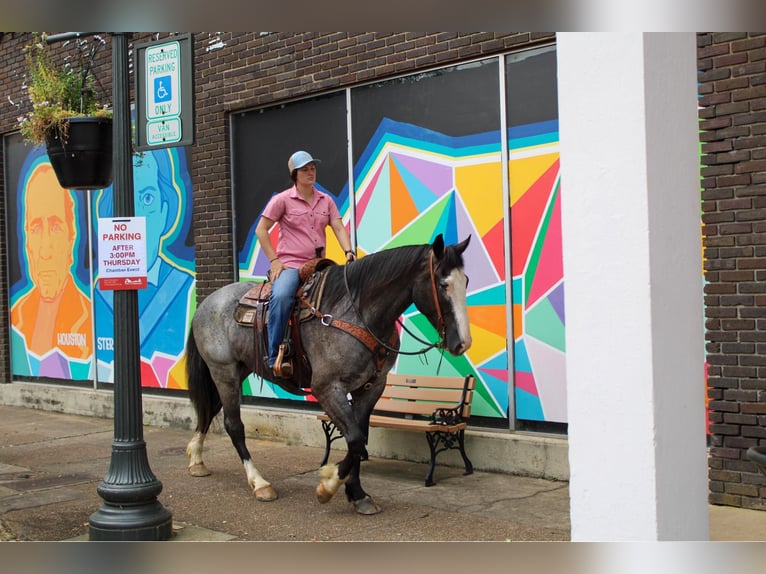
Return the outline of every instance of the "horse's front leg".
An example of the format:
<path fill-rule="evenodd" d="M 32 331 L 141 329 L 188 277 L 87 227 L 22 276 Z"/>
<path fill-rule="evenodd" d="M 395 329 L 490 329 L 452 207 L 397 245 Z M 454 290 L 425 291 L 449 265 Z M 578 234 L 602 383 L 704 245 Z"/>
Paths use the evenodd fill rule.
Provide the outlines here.
<path fill-rule="evenodd" d="M 347 443 L 347 455 L 337 464 L 326 464 L 320 470 L 320 483 L 316 490 L 317 497 L 320 503 L 326 503 L 332 498 L 342 484 L 345 484 L 346 496 L 359 514 L 376 514 L 382 510 L 362 488 L 360 478 L 360 465 L 362 460 L 367 460 L 368 454 L 365 446 L 367 442 L 369 422 L 369 401 L 348 400 L 347 396 L 340 400 L 334 400 L 324 405 L 328 414 L 342 431 Z"/>
<path fill-rule="evenodd" d="M 317 498 L 320 503 L 328 503 L 343 483 L 347 498 L 354 507 L 357 513 L 368 515 L 377 513 L 382 510 L 364 490 L 361 485 L 360 476 L 360 469 L 361 461 L 367 459 L 367 453 L 364 445 L 354 440 L 347 440 L 348 451 L 345 457 L 337 464 L 326 464 L 320 470 L 320 483 L 316 490 Z"/>

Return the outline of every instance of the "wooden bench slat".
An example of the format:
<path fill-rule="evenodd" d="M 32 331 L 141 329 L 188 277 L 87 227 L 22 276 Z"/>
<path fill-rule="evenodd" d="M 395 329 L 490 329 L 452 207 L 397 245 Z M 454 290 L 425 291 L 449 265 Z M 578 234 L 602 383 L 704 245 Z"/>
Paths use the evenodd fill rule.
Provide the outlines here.
<path fill-rule="evenodd" d="M 387 377 L 387 386 L 393 385 L 404 386 L 415 386 L 433 388 L 448 388 L 463 389 L 465 382 L 465 378 L 458 376 L 439 376 L 417 375 L 410 375 L 395 373 L 389 373 Z M 471 375 L 468 389 L 473 389 L 475 384 L 475 380 Z"/>
<path fill-rule="evenodd" d="M 450 403 L 454 405 L 460 402 L 462 395 L 462 389 L 438 389 L 415 387 L 386 386 L 384 390 L 381 398 L 396 398 L 403 399 Z"/>
<path fill-rule="evenodd" d="M 440 408 L 455 408 L 459 403 L 459 399 L 447 402 L 437 402 L 422 400 L 406 400 L 381 397 L 376 404 L 373 410 L 398 413 L 419 414 L 429 416 L 436 410 Z M 466 393 L 466 401 L 461 412 L 461 416 L 466 417 L 470 416 L 470 401 L 472 397 L 472 392 Z"/>
<path fill-rule="evenodd" d="M 445 432 L 454 432 L 467 426 L 466 422 L 450 425 L 432 425 L 426 420 L 419 419 L 417 420 L 383 416 L 372 414 L 370 420 L 370 427 L 379 427 L 428 432 L 440 431 Z"/>

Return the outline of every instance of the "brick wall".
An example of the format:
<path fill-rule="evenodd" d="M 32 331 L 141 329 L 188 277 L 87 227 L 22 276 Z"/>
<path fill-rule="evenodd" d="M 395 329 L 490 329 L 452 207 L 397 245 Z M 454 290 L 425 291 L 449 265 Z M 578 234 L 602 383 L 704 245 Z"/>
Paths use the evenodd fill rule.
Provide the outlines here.
<path fill-rule="evenodd" d="M 731 34 L 704 33 L 698 35 L 700 118 L 702 153 L 702 208 L 704 259 L 706 336 L 711 443 L 709 462 L 710 503 L 766 509 L 766 479 L 746 456 L 747 447 L 766 444 L 766 34 Z"/>

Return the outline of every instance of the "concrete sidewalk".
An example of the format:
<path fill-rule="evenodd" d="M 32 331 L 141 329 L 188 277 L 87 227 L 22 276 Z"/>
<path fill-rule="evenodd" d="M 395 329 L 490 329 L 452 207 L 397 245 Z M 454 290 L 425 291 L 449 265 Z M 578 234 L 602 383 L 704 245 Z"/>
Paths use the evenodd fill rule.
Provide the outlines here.
<path fill-rule="evenodd" d="M 317 468 L 324 452 L 321 448 L 289 445 L 278 441 L 249 439 L 248 444 L 259 470 L 277 489 L 280 499 L 267 503 L 257 502 L 247 487 L 244 471 L 227 435 L 212 432 L 206 441 L 204 457 L 212 476 L 195 479 L 188 474 L 185 447 L 192 435 L 188 430 L 143 427 L 150 468 L 164 486 L 158 500 L 174 515 L 174 540 L 307 541 L 441 541 L 569 540 L 567 482 L 479 472 L 464 477 L 460 468 L 437 466 L 434 487 L 423 486 L 427 465 L 372 457 L 362 465 L 363 487 L 384 510 L 375 516 L 356 515 L 341 492 L 325 506 L 316 502 Z M 0 406 L 0 540 L 88 540 L 88 518 L 102 504 L 96 488 L 109 469 L 114 422 L 110 419 L 56 413 L 21 407 Z"/>
<path fill-rule="evenodd" d="M 341 492 L 325 506 L 316 502 L 317 468 L 323 453 L 322 448 L 292 445 L 274 440 L 249 439 L 248 444 L 260 471 L 276 488 L 281 498 L 271 503 L 258 503 L 247 488 L 244 471 L 226 434 L 212 432 L 206 443 L 205 461 L 213 476 L 195 479 L 187 474 L 185 448 L 192 434 L 186 429 L 143 427 L 150 467 L 164 487 L 158 499 L 174 515 L 173 541 L 567 541 L 570 536 L 568 482 L 479 471 L 464 477 L 460 468 L 437 465 L 434 487 L 424 487 L 425 464 L 371 457 L 362 467 L 363 485 L 384 511 L 374 516 L 356 515 Z M 96 488 L 110 466 L 113 433 L 112 419 L 60 413 L 15 406 L 0 406 L 0 540 L 88 540 L 88 518 L 102 504 Z M 710 506 L 710 540 L 766 540 L 766 512 Z"/>

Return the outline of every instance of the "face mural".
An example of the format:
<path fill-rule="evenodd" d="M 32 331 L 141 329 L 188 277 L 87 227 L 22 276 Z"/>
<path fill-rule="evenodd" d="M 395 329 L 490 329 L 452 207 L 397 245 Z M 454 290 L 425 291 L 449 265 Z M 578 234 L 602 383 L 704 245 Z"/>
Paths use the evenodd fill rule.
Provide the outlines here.
<path fill-rule="evenodd" d="M 90 242 L 89 224 L 96 242 L 98 217 L 111 217 L 113 213 L 112 188 L 90 192 L 61 189 L 43 148 L 29 148 L 19 138 L 7 137 L 7 187 L 18 191 L 8 199 L 8 211 L 17 215 L 8 219 L 9 237 L 11 296 L 11 350 L 13 375 L 112 383 L 114 367 L 114 330 L 113 291 L 98 289 L 98 246 Z M 191 237 L 191 207 L 192 187 L 186 153 L 182 147 L 144 152 L 134 157 L 134 215 L 146 218 L 147 288 L 138 291 L 138 301 L 142 387 L 185 388 L 183 349 L 190 319 L 196 307 L 194 253 Z"/>
<path fill-rule="evenodd" d="M 61 294 L 70 275 L 69 268 L 73 262 L 72 253 L 74 235 L 73 202 L 68 192 L 60 187 L 53 171 L 48 165 L 43 165 L 30 177 L 25 200 L 25 213 L 26 251 L 32 280 L 39 290 L 42 301 L 49 303 L 55 301 Z"/>
<path fill-rule="evenodd" d="M 193 250 L 188 239 L 190 231 L 192 190 L 184 148 L 169 148 L 137 154 L 133 159 L 134 203 L 134 216 L 145 218 L 147 288 L 138 290 L 138 304 L 142 386 L 161 388 L 185 388 L 183 352 L 191 316 L 196 305 Z M 114 291 L 97 289 L 94 294 L 96 317 L 98 376 L 100 382 L 114 383 Z M 95 200 L 98 217 L 113 217 L 113 190 L 109 188 L 98 193 Z"/>
<path fill-rule="evenodd" d="M 86 287 L 79 280 L 77 269 L 83 264 L 79 260 L 77 247 L 82 238 L 76 215 L 83 194 L 61 188 L 53 170 L 45 155 L 33 152 L 25 163 L 16 198 L 18 216 L 15 236 L 18 245 L 20 277 L 14 284 L 11 291 L 12 366 L 14 374 L 63 378 L 87 378 L 90 372 L 90 361 L 93 349 L 91 304 Z"/>
<path fill-rule="evenodd" d="M 156 262 L 160 253 L 160 241 L 165 229 L 168 219 L 169 202 L 162 194 L 159 184 L 159 172 L 156 157 L 151 153 L 135 160 L 134 163 L 135 215 L 146 217 L 146 239 L 147 269 L 151 268 Z"/>

